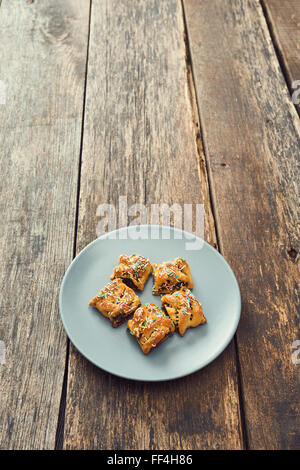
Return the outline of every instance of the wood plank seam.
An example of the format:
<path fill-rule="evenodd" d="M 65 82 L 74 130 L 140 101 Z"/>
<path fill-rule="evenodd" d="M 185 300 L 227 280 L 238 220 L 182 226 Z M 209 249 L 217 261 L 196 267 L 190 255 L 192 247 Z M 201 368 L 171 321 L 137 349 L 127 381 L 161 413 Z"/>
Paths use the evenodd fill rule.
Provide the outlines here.
<path fill-rule="evenodd" d="M 205 143 L 202 137 L 202 131 L 200 111 L 197 100 L 195 88 L 193 71 L 190 50 L 187 27 L 184 8 L 183 0 L 181 0 L 182 15 L 183 19 L 184 30 L 185 58 L 186 62 L 187 82 L 188 89 L 194 128 L 197 152 L 199 177 L 201 183 L 203 180 L 203 171 L 205 176 L 207 175 L 207 186 L 210 205 L 211 206 L 215 235 L 216 239 L 212 244 L 214 248 L 219 249 L 219 243 L 218 228 L 216 223 L 216 219 L 214 211 L 214 206 L 212 198 L 209 176 L 207 171 L 206 156 Z"/>
<path fill-rule="evenodd" d="M 272 44 L 276 58 L 277 58 L 279 66 L 279 70 L 281 70 L 288 91 L 291 98 L 291 102 L 296 110 L 300 118 L 300 105 L 295 104 L 292 99 L 292 95 L 294 91 L 292 87 L 293 76 L 289 73 L 288 66 L 286 62 L 280 46 L 279 40 L 276 33 L 271 20 L 266 4 L 266 0 L 259 0 L 259 4 L 262 10 L 262 16 L 264 17 L 266 24 L 266 28 L 269 33 L 270 39 L 270 43 Z M 287 251 L 287 254 L 292 262 L 296 263 L 297 261 L 298 251 L 294 247 L 294 242 L 290 238 L 290 247 Z"/>
<path fill-rule="evenodd" d="M 207 190 L 208 200 L 204 202 L 210 206 L 212 212 L 207 212 L 204 216 L 212 219 L 208 221 L 207 226 L 212 227 L 212 231 L 214 234 L 214 238 L 209 242 L 217 251 L 219 246 L 218 237 L 218 232 L 214 210 L 207 166 L 206 161 L 204 143 L 202 136 L 201 117 L 196 95 L 190 50 L 188 38 L 187 26 L 184 9 L 183 0 L 181 0 L 180 5 L 181 5 L 182 17 L 184 32 L 185 58 L 186 66 L 187 84 L 189 96 L 193 127 L 194 127 L 195 138 L 197 154 L 198 166 L 199 181 Z"/>
<path fill-rule="evenodd" d="M 189 89 L 191 106 L 196 134 L 196 147 L 197 145 L 199 175 L 200 181 L 202 181 L 201 168 L 203 172 L 203 166 L 207 179 L 209 196 L 212 215 L 215 229 L 216 241 L 213 245 L 220 253 L 222 253 L 221 244 L 218 231 L 218 225 L 215 212 L 215 203 L 211 188 L 211 177 L 209 169 L 209 165 L 207 165 L 207 152 L 205 140 L 203 138 L 203 133 L 201 123 L 201 115 L 196 93 L 192 59 L 191 55 L 185 11 L 184 2 L 181 0 L 182 11 L 184 27 L 184 39 L 186 50 L 187 81 Z M 248 450 L 248 437 L 246 424 L 241 375 L 241 370 L 236 333 L 234 336 L 234 344 L 237 376 L 239 400 L 241 431 L 241 440 L 243 443 L 244 449 Z"/>
<path fill-rule="evenodd" d="M 67 337 L 66 353 L 65 362 L 65 368 L 62 386 L 62 389 L 60 402 L 58 418 L 56 432 L 55 446 L 55 450 L 62 450 L 63 448 L 64 429 L 65 413 L 66 403 L 67 387 L 68 367 L 69 357 L 70 341 Z"/>
<path fill-rule="evenodd" d="M 288 88 L 291 97 L 294 91 L 292 87 L 292 78 L 289 74 L 284 56 L 281 50 L 280 44 L 275 31 L 264 0 L 260 0 L 260 3 L 267 26 L 274 48 L 275 53 L 277 57 L 280 67 Z M 297 111 L 300 117 L 300 106 L 293 103 Z"/>
<path fill-rule="evenodd" d="M 0 251 L 1 255 L 1 286 L 5 295 L 1 297 L 1 337 L 6 343 L 6 363 L 1 366 L 0 423 L 1 449 L 54 449 L 65 363 L 66 337 L 58 315 L 58 292 L 62 277 L 72 257 L 78 166 L 78 157 L 80 150 L 82 108 L 88 27 L 88 4 L 83 0 L 55 0 L 49 5 L 46 1 L 29 4 L 26 0 L 1 1 L 1 69 L 0 76 L 6 90 L 5 106 L 1 105 L 1 173 L 3 181 L 2 190 Z M 19 15 L 14 14 L 17 6 Z"/>
<path fill-rule="evenodd" d="M 88 26 L 87 49 L 85 69 L 85 77 L 83 99 L 82 117 L 81 126 L 81 137 L 79 157 L 78 168 L 76 208 L 74 226 L 73 257 L 73 259 L 76 257 L 77 241 L 78 220 L 80 191 L 80 183 L 82 159 L 83 140 L 84 134 L 85 110 L 86 98 L 87 80 L 88 70 L 89 50 L 90 40 L 91 20 L 92 0 L 90 0 L 89 7 L 89 21 Z M 70 344 L 69 338 L 67 336 L 66 350 L 65 369 L 62 387 L 61 397 L 59 411 L 56 434 L 55 446 L 55 450 L 59 450 L 63 449 L 64 433 L 65 412 L 66 408 L 67 386 Z"/>

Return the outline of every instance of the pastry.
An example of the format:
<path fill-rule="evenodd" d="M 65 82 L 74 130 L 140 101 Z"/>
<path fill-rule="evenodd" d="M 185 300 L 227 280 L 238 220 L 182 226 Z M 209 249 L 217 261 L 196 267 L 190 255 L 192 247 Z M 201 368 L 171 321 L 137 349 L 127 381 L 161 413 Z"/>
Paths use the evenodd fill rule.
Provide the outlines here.
<path fill-rule="evenodd" d="M 156 295 L 168 293 L 171 293 L 183 287 L 193 288 L 193 283 L 189 266 L 187 262 L 183 259 L 178 257 L 173 260 L 165 262 L 161 264 L 153 264 L 154 271 L 153 274 L 154 281 L 153 290 L 153 294 Z"/>
<path fill-rule="evenodd" d="M 176 328 L 181 336 L 185 335 L 186 328 L 195 327 L 201 324 L 206 323 L 206 319 L 203 313 L 202 306 L 190 290 L 186 288 L 183 288 L 178 291 L 171 294 L 164 295 L 161 299 L 163 308 L 174 322 Z"/>
<path fill-rule="evenodd" d="M 173 333 L 175 329 L 173 321 L 157 306 L 151 303 L 140 307 L 136 310 L 132 319 L 128 321 L 127 326 L 131 334 L 135 336 L 144 354 L 148 354 L 151 350 L 164 341 Z"/>
<path fill-rule="evenodd" d="M 136 288 L 141 291 L 143 290 L 146 282 L 153 269 L 149 259 L 146 258 L 137 254 L 130 255 L 132 256 L 122 255 L 119 258 L 119 264 L 113 269 L 113 273 L 110 279 L 120 278 L 128 285 L 133 288 Z"/>
<path fill-rule="evenodd" d="M 137 308 L 141 303 L 139 298 L 132 289 L 123 283 L 121 279 L 115 279 L 107 284 L 88 304 L 97 308 L 100 313 L 111 321 L 113 327 L 117 327 L 124 323 L 128 318 Z"/>

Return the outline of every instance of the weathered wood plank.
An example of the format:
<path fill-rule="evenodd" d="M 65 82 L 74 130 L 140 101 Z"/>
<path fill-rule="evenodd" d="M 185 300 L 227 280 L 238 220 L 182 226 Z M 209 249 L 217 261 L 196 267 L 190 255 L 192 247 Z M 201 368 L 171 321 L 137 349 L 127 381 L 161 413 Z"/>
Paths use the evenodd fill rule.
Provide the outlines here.
<path fill-rule="evenodd" d="M 257 0 L 210 1 L 184 0 L 195 80 L 204 138 L 221 249 L 234 268 L 241 286 L 243 305 L 242 319 L 237 335 L 244 396 L 246 424 L 249 446 L 253 448 L 299 448 L 299 367 L 292 363 L 292 343 L 299 338 L 299 290 L 298 286 L 299 274 L 299 121 L 274 51 L 260 4 Z"/>
<path fill-rule="evenodd" d="M 91 25 L 79 212 L 78 251 L 96 237 L 96 209 L 99 204 L 108 202 L 117 205 L 119 195 L 128 195 L 128 203 L 187 203 L 206 202 L 206 238 L 215 244 L 215 231 L 209 201 L 206 171 L 198 135 L 199 131 L 188 75 L 181 4 L 176 0 L 150 0 L 146 2 L 121 0 L 94 0 L 91 14 Z M 207 368 L 187 378 L 168 383 L 152 384 L 131 382 L 107 374 L 90 364 L 72 346 L 70 352 L 65 433 L 65 448 L 70 449 L 126 449 L 241 448 L 239 406 L 234 349 L 232 343 L 221 357 Z M 201 171 L 198 172 L 197 159 L 201 160 Z"/>
<path fill-rule="evenodd" d="M 270 25 L 273 37 L 276 42 L 276 46 L 281 58 L 282 64 L 286 71 L 290 87 L 292 86 L 293 82 L 300 79 L 300 4 L 299 0 L 262 0 L 263 5 Z"/>
<path fill-rule="evenodd" d="M 74 228 L 83 100 L 89 17 L 89 4 L 84 0 L 55 0 L 51 2 L 31 2 L 12 0 L 3 0 L 0 13 L 0 78 L 6 89 L 6 104 L 0 104 L 1 227 L 0 234 L 0 339 L 6 343 L 6 363 L 0 366 L 0 447 L 4 449 L 50 449 L 54 447 L 66 352 L 66 338 L 58 316 L 57 299 L 60 282 L 73 254 Z"/>

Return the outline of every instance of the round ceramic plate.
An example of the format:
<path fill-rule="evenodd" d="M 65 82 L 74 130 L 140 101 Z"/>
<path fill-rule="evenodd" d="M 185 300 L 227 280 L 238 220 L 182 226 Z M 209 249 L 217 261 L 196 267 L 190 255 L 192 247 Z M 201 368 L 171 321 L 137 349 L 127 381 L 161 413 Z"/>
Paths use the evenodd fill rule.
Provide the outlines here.
<path fill-rule="evenodd" d="M 65 274 L 61 288 L 59 302 L 61 318 L 67 334 L 74 345 L 90 362 L 111 373 L 129 379 L 147 381 L 159 381 L 175 379 L 192 373 L 204 367 L 222 353 L 231 340 L 235 332 L 240 318 L 241 302 L 239 287 L 233 272 L 223 257 L 211 246 L 199 238 L 178 229 L 148 225 L 126 227 L 104 235 L 91 243 L 75 258 Z M 119 254 L 130 254 L 137 253 L 159 263 L 178 257 L 186 259 L 190 266 L 194 284 L 193 293 L 202 305 L 208 323 L 198 327 L 188 329 L 183 338 L 176 333 L 147 355 L 143 354 L 134 336 L 129 335 L 126 324 L 114 329 L 109 320 L 105 318 L 94 308 L 89 306 L 89 300 L 97 294 L 110 280 L 113 269 L 118 263 Z M 151 302 L 161 306 L 160 296 L 152 296 L 153 279 L 150 275 L 143 292 L 138 291 L 142 304 Z"/>

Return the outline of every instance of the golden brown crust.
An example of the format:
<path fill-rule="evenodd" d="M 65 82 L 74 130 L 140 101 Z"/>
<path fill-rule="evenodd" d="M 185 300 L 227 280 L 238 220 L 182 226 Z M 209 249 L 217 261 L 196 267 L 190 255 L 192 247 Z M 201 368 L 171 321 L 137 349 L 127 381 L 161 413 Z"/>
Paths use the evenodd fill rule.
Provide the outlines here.
<path fill-rule="evenodd" d="M 127 324 L 127 327 L 132 335 L 136 336 L 139 344 L 144 354 L 148 354 L 155 347 L 166 339 L 173 333 L 175 329 L 173 321 L 168 317 L 164 313 L 157 305 L 151 303 L 142 306 L 137 309 L 134 314 L 133 319 L 129 320 Z"/>
<path fill-rule="evenodd" d="M 141 291 L 143 290 L 146 282 L 153 269 L 150 260 L 137 254 L 134 254 L 129 257 L 126 255 L 121 255 L 119 258 L 119 264 L 114 269 L 112 274 L 111 279 L 120 278 L 127 282 L 133 283 L 131 285 Z"/>
<path fill-rule="evenodd" d="M 107 284 L 88 304 L 97 308 L 100 313 L 111 321 L 113 327 L 117 327 L 124 323 L 128 318 L 137 308 L 141 303 L 139 298 L 132 289 L 127 286 L 119 279 L 115 279 Z"/>
<path fill-rule="evenodd" d="M 153 294 L 156 295 L 174 292 L 182 287 L 193 288 L 193 283 L 189 266 L 187 262 L 183 259 L 178 257 L 173 260 L 165 262 L 161 264 L 153 263 L 154 270 L 153 275 L 154 281 L 153 290 Z"/>
<path fill-rule="evenodd" d="M 183 288 L 172 294 L 165 294 L 161 299 L 163 307 L 174 323 L 176 328 L 181 336 L 185 335 L 186 328 L 195 327 L 201 324 L 206 323 L 206 319 L 203 313 L 202 306 L 188 288 Z"/>

